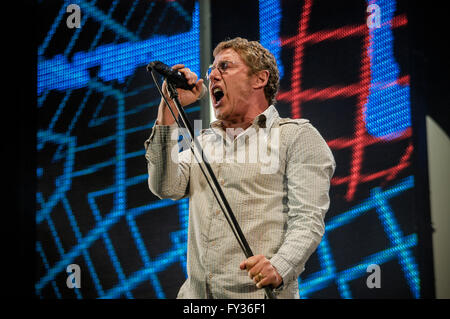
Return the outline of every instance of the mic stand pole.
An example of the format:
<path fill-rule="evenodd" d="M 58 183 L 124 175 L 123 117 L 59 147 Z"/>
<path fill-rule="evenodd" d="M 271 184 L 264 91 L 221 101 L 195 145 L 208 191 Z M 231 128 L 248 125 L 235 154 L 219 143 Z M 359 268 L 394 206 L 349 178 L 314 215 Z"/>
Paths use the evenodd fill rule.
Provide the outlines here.
<path fill-rule="evenodd" d="M 166 79 L 170 97 L 173 101 L 185 126 L 188 130 L 191 139 L 194 143 L 194 148 L 190 147 L 196 159 L 195 147 L 202 156 L 202 161 L 205 165 L 211 179 L 218 193 L 217 195 L 200 163 L 198 159 L 199 165 L 203 174 L 207 181 L 223 213 L 246 257 L 248 258 L 254 255 L 240 227 L 224 194 L 210 165 L 208 160 L 201 147 L 200 144 L 195 136 L 193 129 L 189 122 L 178 98 L 178 93 L 175 85 Z M 269 286 L 265 286 L 264 289 L 266 294 L 269 299 L 276 299 L 276 298 L 272 290 Z M 175 115 L 171 109 L 170 104 L 165 101 L 171 111 L 173 116 Z M 180 126 L 176 118 L 174 117 L 178 125 Z M 164 95 L 160 92 L 164 99 Z"/>

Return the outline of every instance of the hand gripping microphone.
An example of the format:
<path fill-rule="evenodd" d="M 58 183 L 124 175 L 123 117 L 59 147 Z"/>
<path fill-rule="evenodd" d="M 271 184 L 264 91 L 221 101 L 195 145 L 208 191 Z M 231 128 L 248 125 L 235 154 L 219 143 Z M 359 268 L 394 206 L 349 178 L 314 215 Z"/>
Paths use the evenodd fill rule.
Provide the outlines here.
<path fill-rule="evenodd" d="M 159 61 L 153 61 L 147 65 L 147 71 L 153 70 L 157 72 L 163 76 L 178 88 L 186 90 L 192 90 L 196 85 L 189 85 L 185 77 L 181 72 L 174 70 L 167 65 Z M 207 91 L 207 87 L 203 84 L 201 93 L 198 99 L 200 99 L 204 96 Z"/>

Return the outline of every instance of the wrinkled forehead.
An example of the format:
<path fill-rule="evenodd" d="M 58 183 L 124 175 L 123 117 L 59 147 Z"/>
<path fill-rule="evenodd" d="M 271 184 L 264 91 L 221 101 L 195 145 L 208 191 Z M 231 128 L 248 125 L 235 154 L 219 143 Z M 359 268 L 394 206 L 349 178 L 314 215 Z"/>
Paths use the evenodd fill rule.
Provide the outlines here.
<path fill-rule="evenodd" d="M 219 51 L 216 55 L 213 64 L 215 64 L 221 61 L 227 61 L 240 62 L 245 64 L 245 62 L 240 55 L 240 54 L 233 49 L 231 48 L 226 48 L 226 49 Z"/>

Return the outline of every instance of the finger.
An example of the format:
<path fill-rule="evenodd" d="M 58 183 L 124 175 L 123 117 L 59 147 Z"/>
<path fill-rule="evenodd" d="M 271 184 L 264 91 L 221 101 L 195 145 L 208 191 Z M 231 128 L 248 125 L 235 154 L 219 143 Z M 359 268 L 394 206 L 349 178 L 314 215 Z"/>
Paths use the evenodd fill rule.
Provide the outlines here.
<path fill-rule="evenodd" d="M 256 258 L 251 260 L 250 262 L 247 262 L 247 269 L 249 277 L 252 279 L 262 270 L 263 266 L 262 260 L 264 259 L 255 256 Z"/>
<path fill-rule="evenodd" d="M 239 267 L 240 267 L 241 270 L 245 270 L 246 268 L 246 262 L 248 261 L 245 260 L 241 262 Z"/>
<path fill-rule="evenodd" d="M 250 269 L 260 261 L 260 260 L 265 257 L 261 255 L 256 255 L 247 259 L 247 261 L 246 265 L 248 270 Z"/>
<path fill-rule="evenodd" d="M 264 264 L 260 262 L 259 262 L 251 268 L 248 272 L 250 278 L 256 282 L 258 281 L 257 275 L 261 273 L 264 274 L 263 270 L 264 266 Z"/>
<path fill-rule="evenodd" d="M 173 66 L 172 65 L 172 69 L 177 70 L 184 68 L 186 66 L 183 64 L 177 64 Z"/>
<path fill-rule="evenodd" d="M 162 85 L 162 89 L 163 93 L 167 98 L 169 96 L 168 93 L 169 95 L 168 91 L 167 82 L 165 79 Z"/>
<path fill-rule="evenodd" d="M 270 261 L 265 258 L 264 256 L 260 255 L 261 256 L 258 260 L 256 264 L 249 270 L 249 275 L 251 279 L 259 273 L 261 273 L 265 274 L 270 273 Z"/>
<path fill-rule="evenodd" d="M 196 73 L 192 72 L 191 71 L 189 68 L 181 68 L 183 69 L 179 69 L 178 71 L 183 74 L 187 81 L 189 85 L 193 85 L 196 84 L 198 78 Z"/>
<path fill-rule="evenodd" d="M 253 281 L 255 284 L 265 279 L 266 278 L 267 278 L 261 270 L 260 272 L 256 274 L 253 278 Z"/>
<path fill-rule="evenodd" d="M 193 84 L 195 85 L 198 79 L 198 77 L 196 73 L 191 72 L 191 74 L 190 74 L 192 79 L 192 83 L 189 84 Z"/>
<path fill-rule="evenodd" d="M 271 279 L 268 277 L 266 277 L 264 278 L 257 283 L 256 286 L 258 288 L 262 288 L 270 284 L 271 284 Z"/>
<path fill-rule="evenodd" d="M 265 278 L 264 277 L 261 273 L 258 273 L 257 275 L 253 277 L 253 282 L 256 284 Z"/>
<path fill-rule="evenodd" d="M 186 79 L 190 78 L 191 77 L 191 73 L 192 73 L 189 68 L 181 68 L 177 70 L 179 72 L 184 75 Z"/>
<path fill-rule="evenodd" d="M 202 79 L 200 79 L 195 85 L 195 92 L 197 93 L 201 93 L 203 89 L 204 80 Z"/>

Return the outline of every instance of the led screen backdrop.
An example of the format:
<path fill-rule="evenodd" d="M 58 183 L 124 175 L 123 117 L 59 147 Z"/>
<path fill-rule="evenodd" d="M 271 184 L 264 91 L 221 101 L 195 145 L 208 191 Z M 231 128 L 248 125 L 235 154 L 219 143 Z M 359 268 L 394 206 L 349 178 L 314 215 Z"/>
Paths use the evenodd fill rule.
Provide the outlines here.
<path fill-rule="evenodd" d="M 200 74 L 200 50 L 199 3 L 194 1 L 115 1 L 42 1 L 39 5 L 41 20 L 39 34 L 37 84 L 38 97 L 36 250 L 37 266 L 35 293 L 42 298 L 174 298 L 186 275 L 186 252 L 188 200 L 160 200 L 149 191 L 143 145 L 155 121 L 159 100 L 158 93 L 145 69 L 147 62 L 159 59 L 169 65 L 182 62 Z M 321 132 L 334 154 L 338 166 L 331 187 L 331 206 L 326 218 L 326 234 L 299 279 L 301 298 L 418 298 L 422 296 L 417 248 L 419 244 L 414 207 L 415 172 L 412 167 L 413 154 L 409 62 L 407 42 L 408 20 L 404 1 L 296 1 L 260 0 L 257 4 L 259 40 L 276 55 L 282 77 L 277 107 L 282 117 L 307 118 Z M 367 266 L 377 264 L 381 272 L 381 287 L 369 289 L 366 284 Z M 67 288 L 67 266 L 77 264 L 81 272 L 81 289 Z M 66 21 L 70 14 L 66 10 L 69 4 L 78 4 L 81 11 L 80 28 L 69 28 Z M 186 109 L 192 119 L 199 119 L 199 104 Z M 380 21 L 374 15 L 368 24 L 368 16 L 380 12 Z"/>
<path fill-rule="evenodd" d="M 323 135 L 335 156 L 337 167 L 332 181 L 331 206 L 326 218 L 326 233 L 316 252 L 307 264 L 300 280 L 300 295 L 305 298 L 323 298 L 420 297 L 420 277 L 415 249 L 418 243 L 413 211 L 414 174 L 410 164 L 414 150 L 412 140 L 407 31 L 408 19 L 404 8 L 395 1 L 284 1 L 260 0 L 260 41 L 272 49 L 282 70 L 281 90 L 278 95 L 278 110 L 286 116 L 307 118 Z M 372 264 L 378 265 L 382 274 L 381 287 L 369 289 L 365 281 L 373 271 L 367 267 Z"/>
<path fill-rule="evenodd" d="M 171 65 L 182 62 L 199 74 L 199 6 L 193 1 L 44 1 L 40 4 L 41 16 L 46 17 L 42 27 L 38 56 L 37 86 L 38 102 L 38 179 L 36 224 L 37 230 L 38 279 L 35 286 L 36 294 L 44 298 L 174 298 L 180 281 L 185 277 L 187 201 L 161 201 L 148 190 L 146 164 L 143 145 L 154 123 L 160 98 L 145 67 L 150 61 L 159 60 Z M 68 289 L 66 267 L 71 264 L 79 264 L 81 275 L 81 289 Z M 69 29 L 66 23 L 70 13 L 66 12 L 67 6 L 73 3 L 78 4 L 81 12 L 80 28 Z M 199 118 L 199 105 L 193 105 L 186 111 L 194 117 Z"/>

